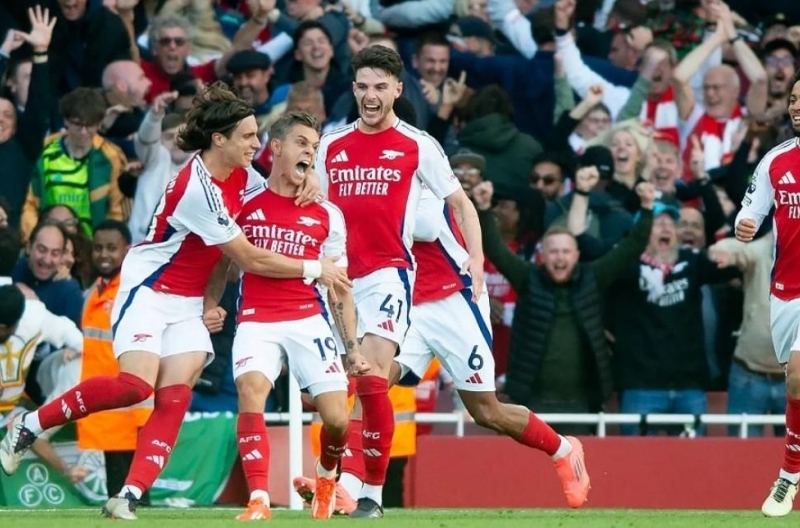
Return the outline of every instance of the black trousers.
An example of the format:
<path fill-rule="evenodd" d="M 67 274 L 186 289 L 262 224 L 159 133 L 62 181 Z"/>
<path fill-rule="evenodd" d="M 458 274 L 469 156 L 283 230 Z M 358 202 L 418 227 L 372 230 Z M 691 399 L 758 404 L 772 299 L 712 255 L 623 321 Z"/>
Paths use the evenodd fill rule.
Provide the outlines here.
<path fill-rule="evenodd" d="M 104 453 L 106 472 L 108 497 L 112 497 L 118 494 L 121 490 L 131 467 L 134 455 L 134 451 L 116 451 L 112 452 L 106 451 Z M 138 504 L 145 506 L 150 505 L 149 491 L 146 490 Z"/>
<path fill-rule="evenodd" d="M 404 507 L 404 473 L 408 460 L 407 456 L 406 457 L 391 458 L 387 470 L 386 480 L 383 490 L 383 506 L 389 508 L 400 508 Z"/>

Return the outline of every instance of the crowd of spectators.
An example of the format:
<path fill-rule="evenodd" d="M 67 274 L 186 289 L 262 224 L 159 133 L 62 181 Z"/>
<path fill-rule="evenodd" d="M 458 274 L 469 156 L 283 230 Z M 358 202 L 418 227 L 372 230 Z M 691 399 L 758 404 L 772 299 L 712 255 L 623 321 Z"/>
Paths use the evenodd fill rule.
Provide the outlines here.
<path fill-rule="evenodd" d="M 542 412 L 596 412 L 614 406 L 627 413 L 706 413 L 708 391 L 726 391 L 729 413 L 784 413 L 783 378 L 769 335 L 767 296 L 773 238 L 767 221 L 757 242 L 746 247 L 732 239 L 732 223 L 756 164 L 768 149 L 793 136 L 786 109 L 800 47 L 800 1 L 788 0 L 399 0 L 19 0 L 0 4 L 0 227 L 17 236 L 24 250 L 11 274 L 54 313 L 80 324 L 85 291 L 104 278 L 93 252 L 94 231 L 108 219 L 126 223 L 133 243 L 145 240 L 150 219 L 171 176 L 189 157 L 174 144 L 193 96 L 207 83 L 223 79 L 254 107 L 263 141 L 271 124 L 287 109 L 312 112 L 329 130 L 357 118 L 349 59 L 360 49 L 378 44 L 395 48 L 404 59 L 403 96 L 416 112 L 416 125 L 440 141 L 466 191 L 490 180 L 495 192 L 483 213 L 486 261 L 499 391 L 504 397 Z M 235 410 L 236 397 L 226 353 L 219 353 L 197 386 L 194 410 Z M 637 184 L 652 182 L 658 197 L 649 233 L 635 229 L 642 222 Z M 51 351 L 43 346 L 27 376 L 26 395 L 38 404 L 46 398 L 36 380 L 37 367 Z M 266 176 L 272 163 L 265 140 L 253 166 Z M 214 342 L 221 349 L 230 348 L 232 319 Z M 235 276 L 223 302 L 235 314 Z M 639 425 L 622 428 L 622 434 L 643 434 Z"/>

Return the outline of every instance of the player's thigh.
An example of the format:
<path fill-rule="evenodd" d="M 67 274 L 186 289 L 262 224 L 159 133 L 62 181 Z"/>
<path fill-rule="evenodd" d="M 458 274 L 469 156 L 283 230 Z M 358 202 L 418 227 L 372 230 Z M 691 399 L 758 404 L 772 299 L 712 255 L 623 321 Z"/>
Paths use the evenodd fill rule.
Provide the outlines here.
<path fill-rule="evenodd" d="M 477 392 L 495 392 L 495 366 L 492 350 L 489 298 L 484 294 L 477 304 L 472 302 L 469 290 L 465 290 L 438 301 L 415 306 L 415 325 L 419 324 L 419 331 L 426 337 L 428 345 L 453 379 L 455 387 L 460 391 Z"/>
<path fill-rule="evenodd" d="M 784 364 L 788 364 L 793 351 L 800 351 L 800 334 L 798 331 L 800 324 L 800 299 L 796 300 L 784 301 L 773 296 L 770 299 L 770 323 L 776 357 L 779 363 Z"/>
<path fill-rule="evenodd" d="M 287 359 L 291 373 L 296 379 L 301 389 L 305 389 L 315 398 L 321 394 L 336 391 L 343 391 L 346 397 L 348 383 L 341 357 L 338 352 L 330 325 L 325 320 L 321 315 L 310 317 L 282 324 L 282 332 L 281 341 L 287 353 Z"/>
<path fill-rule="evenodd" d="M 259 384 L 261 379 L 270 388 L 274 386 L 275 382 L 280 375 L 283 363 L 283 349 L 280 344 L 282 331 L 279 323 L 246 322 L 238 324 L 232 347 L 232 371 L 234 380 L 241 395 L 243 390 L 262 391 L 264 386 Z"/>
<path fill-rule="evenodd" d="M 379 341 L 372 338 L 367 341 L 367 348 L 362 347 L 362 352 L 370 359 L 369 355 L 390 349 L 391 345 L 379 345 L 385 341 L 396 344 L 394 349 L 403 343 L 410 325 L 411 293 L 413 286 L 413 273 L 402 269 L 389 268 L 381 270 L 361 279 L 357 279 L 353 291 L 358 319 L 358 337 L 366 339 L 372 336 L 383 338 Z M 380 350 L 370 350 L 376 347 Z"/>
<path fill-rule="evenodd" d="M 120 371 L 135 375 L 152 385 L 156 384 L 163 345 L 163 338 L 169 323 L 170 299 L 142 285 L 129 291 L 119 291 L 111 313 L 114 353 L 119 363 Z"/>
<path fill-rule="evenodd" d="M 424 336 L 420 331 L 417 322 L 413 322 L 411 327 L 398 355 L 394 359 L 400 368 L 398 385 L 406 387 L 413 387 L 417 385 L 424 375 L 434 357 L 433 353 L 429 347 Z"/>

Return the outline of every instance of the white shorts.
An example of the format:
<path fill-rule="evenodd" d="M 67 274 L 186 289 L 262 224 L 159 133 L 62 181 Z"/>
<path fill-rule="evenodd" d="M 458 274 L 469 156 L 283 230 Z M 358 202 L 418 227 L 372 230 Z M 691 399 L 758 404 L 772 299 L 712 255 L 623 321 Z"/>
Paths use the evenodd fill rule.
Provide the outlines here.
<path fill-rule="evenodd" d="M 284 359 L 288 360 L 290 370 L 297 380 L 301 389 L 307 389 L 313 398 L 320 394 L 337 391 L 347 391 L 348 382 L 342 362 L 337 349 L 330 325 L 320 314 L 310 317 L 293 321 L 265 323 L 257 322 L 243 322 L 238 325 L 232 348 L 233 374 L 234 379 L 248 372 L 261 372 L 273 385 L 280 374 Z"/>
<path fill-rule="evenodd" d="M 792 351 L 800 351 L 800 299 L 795 299 L 788 301 L 784 301 L 773 296 L 770 296 L 770 323 L 775 352 L 778 362 L 782 364 L 788 363 Z"/>
<path fill-rule="evenodd" d="M 401 367 L 401 385 L 414 385 L 422 378 L 435 355 L 452 378 L 457 389 L 472 392 L 495 391 L 495 363 L 493 357 L 489 299 L 487 294 L 482 295 L 477 305 L 471 301 L 471 290 L 465 289 L 438 301 L 428 302 L 414 306 L 414 321 L 398 355 L 395 359 Z"/>
<path fill-rule="evenodd" d="M 367 334 L 373 334 L 402 345 L 410 325 L 410 307 L 412 299 L 412 291 L 414 283 L 414 271 L 395 268 L 386 268 L 374 272 L 362 278 L 354 280 L 353 293 L 358 320 L 357 334 L 360 339 Z"/>
<path fill-rule="evenodd" d="M 209 333 L 203 322 L 203 297 L 185 297 L 155 291 L 145 286 L 139 286 L 128 291 L 120 291 L 117 295 L 111 314 L 114 353 L 117 358 L 128 351 L 145 351 L 153 353 L 163 358 L 189 352 L 207 352 L 206 366 L 213 360 L 214 353 Z"/>

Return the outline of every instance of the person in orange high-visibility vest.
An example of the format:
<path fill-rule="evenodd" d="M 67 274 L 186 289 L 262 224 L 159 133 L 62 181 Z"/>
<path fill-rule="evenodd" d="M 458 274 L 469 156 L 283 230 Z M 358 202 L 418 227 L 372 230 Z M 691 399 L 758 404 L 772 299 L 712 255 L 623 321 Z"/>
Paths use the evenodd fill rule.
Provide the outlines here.
<path fill-rule="evenodd" d="M 131 242 L 131 233 L 124 223 L 114 220 L 106 220 L 99 224 L 95 231 L 92 248 L 92 263 L 99 277 L 86 296 L 82 318 L 84 337 L 81 380 L 103 375 L 118 375 L 119 369 L 112 348 L 113 340 L 111 318 L 111 311 L 120 283 L 120 269 Z M 139 429 L 143 426 L 152 412 L 153 400 L 151 395 L 148 399 L 132 407 L 95 413 L 77 421 L 78 445 L 81 450 L 102 450 L 105 456 L 108 496 L 115 496 L 120 492 L 132 461 Z"/>
<path fill-rule="evenodd" d="M 415 388 L 396 386 L 390 389 L 389 394 L 394 412 L 395 426 L 390 453 L 390 460 L 385 487 L 383 491 L 384 503 L 387 507 L 403 507 L 404 471 L 409 457 L 416 454 L 417 425 L 415 421 L 416 403 Z M 349 514 L 355 507 L 356 503 L 341 485 L 341 480 L 354 477 L 349 473 L 342 473 L 337 490 L 337 513 Z M 322 425 L 319 416 L 315 412 L 310 429 L 310 439 L 313 452 L 317 457 L 320 451 L 319 438 L 319 429 Z M 360 467 L 361 475 L 355 475 L 363 479 L 363 457 L 361 452 L 354 452 L 348 448 L 343 457 L 355 462 L 356 472 Z M 313 480 L 298 476 L 295 480 L 295 488 L 305 498 L 310 496 L 303 491 L 308 484 L 313 484 Z M 355 403 L 354 392 L 355 382 L 351 378 L 348 403 L 351 411 Z"/>

